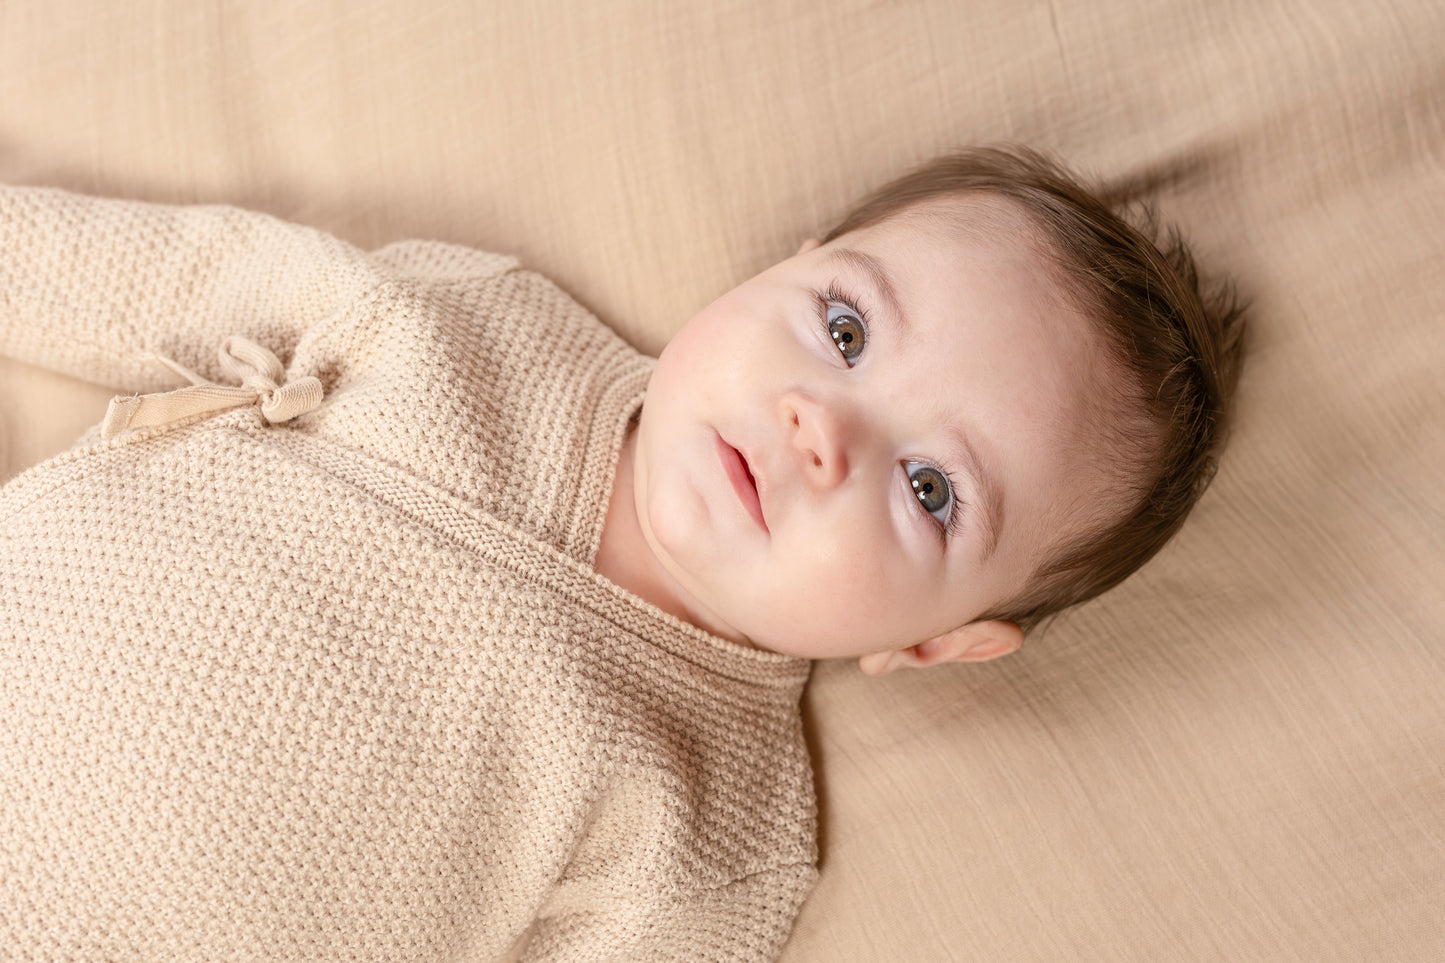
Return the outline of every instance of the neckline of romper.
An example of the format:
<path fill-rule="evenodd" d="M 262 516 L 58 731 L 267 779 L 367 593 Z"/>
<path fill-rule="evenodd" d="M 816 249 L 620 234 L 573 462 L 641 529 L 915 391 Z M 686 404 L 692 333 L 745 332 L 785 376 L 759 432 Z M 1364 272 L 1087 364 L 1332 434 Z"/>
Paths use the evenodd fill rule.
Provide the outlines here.
<path fill-rule="evenodd" d="M 582 549 L 580 556 L 568 560 L 576 561 L 589 582 L 589 607 L 648 641 L 705 669 L 735 680 L 789 690 L 797 699 L 812 667 L 810 660 L 749 647 L 724 639 L 671 615 L 598 573 L 593 566 L 615 475 L 628 428 L 641 409 L 647 383 L 657 360 L 635 351 L 618 369 L 605 375 L 610 381 L 600 403 L 590 414 L 589 430 L 585 433 L 583 464 L 603 466 L 602 483 L 588 493 L 588 499 L 576 516 L 568 541 Z"/>
<path fill-rule="evenodd" d="M 642 408 L 643 396 L 657 359 L 635 352 L 605 377 L 610 381 L 597 408 L 577 414 L 590 420 L 581 460 L 604 468 L 601 483 L 574 517 L 574 528 L 567 540 L 582 550 L 572 558 L 562 549 L 552 549 L 575 564 L 587 580 L 587 599 L 578 599 L 599 614 L 651 643 L 711 672 L 751 684 L 778 687 L 798 698 L 813 666 L 809 660 L 739 645 L 673 616 L 606 577 L 591 566 L 595 558 L 628 427 Z"/>

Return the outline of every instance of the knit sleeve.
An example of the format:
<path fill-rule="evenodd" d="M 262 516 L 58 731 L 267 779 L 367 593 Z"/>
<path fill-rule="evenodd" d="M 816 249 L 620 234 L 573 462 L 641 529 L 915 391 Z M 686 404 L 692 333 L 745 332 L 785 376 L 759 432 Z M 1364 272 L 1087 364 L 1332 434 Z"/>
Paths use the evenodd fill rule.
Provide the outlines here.
<path fill-rule="evenodd" d="M 796 915 L 816 876 L 815 867 L 806 865 L 782 867 L 684 897 L 639 892 L 609 907 L 604 904 L 578 908 L 539 920 L 518 960 L 524 963 L 671 963 L 675 961 L 716 961 L 730 963 L 761 963 L 777 958 L 791 929 Z"/>
<path fill-rule="evenodd" d="M 230 335 L 244 335 L 286 358 L 306 330 L 342 310 L 376 285 L 382 275 L 364 253 L 327 234 L 261 214 L 222 206 L 179 207 L 86 197 L 54 189 L 0 186 L 0 354 L 129 393 L 174 387 L 175 376 L 153 360 L 161 355 L 213 379 L 220 376 L 216 349 Z"/>

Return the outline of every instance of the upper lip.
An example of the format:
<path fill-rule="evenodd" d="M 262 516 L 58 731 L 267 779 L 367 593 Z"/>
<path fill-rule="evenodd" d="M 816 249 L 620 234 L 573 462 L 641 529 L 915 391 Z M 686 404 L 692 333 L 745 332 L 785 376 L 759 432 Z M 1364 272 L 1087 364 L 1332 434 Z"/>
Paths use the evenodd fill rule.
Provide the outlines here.
<path fill-rule="evenodd" d="M 769 531 L 766 519 L 766 515 L 762 507 L 761 492 L 762 488 L 754 471 L 752 461 L 745 451 L 732 445 L 727 439 L 722 439 L 723 443 L 732 449 L 741 463 L 744 479 L 747 484 L 751 486 L 758 513 L 758 520 L 765 531 Z"/>
<path fill-rule="evenodd" d="M 746 453 L 738 448 L 738 453 L 748 480 L 751 484 L 755 492 L 760 494 L 757 480 L 752 468 L 752 464 Z"/>

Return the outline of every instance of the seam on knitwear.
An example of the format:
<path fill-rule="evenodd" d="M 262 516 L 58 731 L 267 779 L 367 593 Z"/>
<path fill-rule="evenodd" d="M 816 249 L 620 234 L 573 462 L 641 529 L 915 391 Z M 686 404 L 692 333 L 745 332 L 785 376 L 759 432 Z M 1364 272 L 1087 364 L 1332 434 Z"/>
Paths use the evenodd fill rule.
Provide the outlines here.
<path fill-rule="evenodd" d="M 806 882 L 799 899 L 800 903 L 815 883 L 819 874 L 816 864 L 802 861 L 784 863 L 741 874 L 710 885 L 692 887 L 689 892 L 694 894 L 717 893 L 758 879 L 799 876 Z M 685 904 L 688 899 L 684 898 L 676 901 Z"/>

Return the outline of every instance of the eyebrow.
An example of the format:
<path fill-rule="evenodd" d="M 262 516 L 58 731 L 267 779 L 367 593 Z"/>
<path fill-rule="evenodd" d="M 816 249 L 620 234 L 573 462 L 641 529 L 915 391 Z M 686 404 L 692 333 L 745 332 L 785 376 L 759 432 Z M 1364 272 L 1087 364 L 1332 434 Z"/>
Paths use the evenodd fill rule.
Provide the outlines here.
<path fill-rule="evenodd" d="M 900 340 L 905 339 L 909 330 L 907 318 L 904 313 L 894 285 L 891 278 L 879 260 L 868 253 L 855 249 L 843 247 L 832 250 L 830 255 L 833 260 L 841 262 L 867 276 L 882 303 L 885 310 L 895 322 L 900 334 Z"/>
<path fill-rule="evenodd" d="M 1004 512 L 1003 489 L 998 483 L 998 476 L 992 472 L 961 430 L 950 428 L 948 434 L 959 460 L 977 481 L 982 504 L 978 513 L 984 537 L 984 561 L 990 559 L 996 551 L 1002 531 Z"/>

